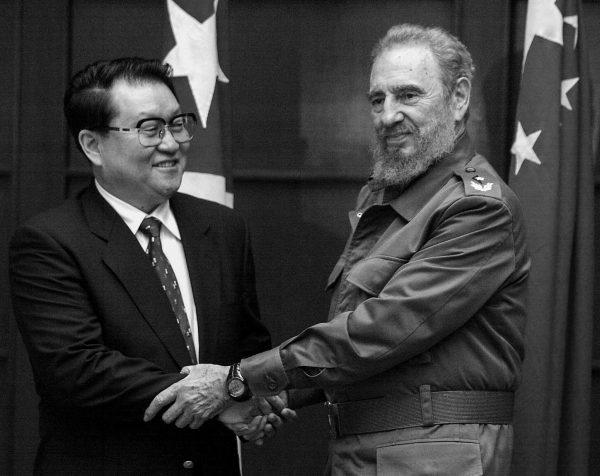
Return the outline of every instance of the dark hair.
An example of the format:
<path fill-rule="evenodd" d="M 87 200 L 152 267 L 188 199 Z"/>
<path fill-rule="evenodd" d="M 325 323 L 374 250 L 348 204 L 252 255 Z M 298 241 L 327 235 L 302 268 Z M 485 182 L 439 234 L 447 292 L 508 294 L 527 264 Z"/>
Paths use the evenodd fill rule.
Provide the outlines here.
<path fill-rule="evenodd" d="M 423 45 L 429 48 L 439 65 L 442 77 L 441 78 L 446 98 L 453 92 L 457 79 L 464 77 L 471 81 L 475 70 L 471 56 L 465 45 L 454 36 L 443 29 L 438 27 L 424 27 L 420 25 L 408 24 L 401 24 L 390 28 L 386 34 L 376 45 L 372 52 L 373 63 L 383 51 L 398 45 Z"/>
<path fill-rule="evenodd" d="M 64 111 L 69 129 L 74 138 L 77 145 L 81 150 L 78 138 L 79 132 L 84 129 L 95 130 L 108 126 L 116 112 L 111 104 L 109 91 L 116 81 L 123 80 L 133 84 L 142 84 L 150 82 L 158 82 L 166 85 L 177 98 L 172 79 L 172 69 L 170 65 L 162 63 L 158 60 L 151 60 L 133 57 L 131 58 L 121 58 L 105 61 L 98 61 L 87 66 L 72 77 L 64 97 Z"/>

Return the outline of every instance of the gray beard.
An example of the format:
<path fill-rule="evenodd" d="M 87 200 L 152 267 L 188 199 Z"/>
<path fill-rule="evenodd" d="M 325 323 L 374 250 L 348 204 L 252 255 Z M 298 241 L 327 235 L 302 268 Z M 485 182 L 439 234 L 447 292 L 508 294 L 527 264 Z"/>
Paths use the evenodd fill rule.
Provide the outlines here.
<path fill-rule="evenodd" d="M 390 186 L 404 189 L 417 178 L 426 172 L 453 149 L 456 137 L 454 120 L 446 111 L 442 111 L 442 117 L 438 118 L 426 128 L 412 131 L 415 138 L 415 152 L 411 154 L 405 154 L 397 147 L 388 147 L 382 130 L 377 130 L 375 138 L 372 145 L 373 165 L 370 187 L 375 190 Z"/>

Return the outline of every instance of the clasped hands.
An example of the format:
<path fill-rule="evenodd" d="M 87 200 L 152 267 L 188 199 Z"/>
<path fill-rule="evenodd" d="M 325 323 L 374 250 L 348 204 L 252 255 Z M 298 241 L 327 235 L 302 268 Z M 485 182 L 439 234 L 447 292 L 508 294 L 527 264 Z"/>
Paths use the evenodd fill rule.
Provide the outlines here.
<path fill-rule="evenodd" d="M 264 438 L 271 437 L 284 422 L 296 419 L 296 413 L 287 406 L 287 392 L 268 397 L 253 397 L 245 402 L 232 402 L 226 391 L 226 378 L 230 367 L 210 364 L 200 364 L 185 367 L 180 371 L 188 376 L 159 393 L 151 402 L 144 414 L 144 421 L 151 421 L 165 406 L 170 405 L 162 415 L 162 420 L 168 424 L 174 423 L 179 428 L 189 427 L 193 429 L 199 428 L 205 421 L 218 415 L 219 420 L 237 435 L 258 445 L 263 443 Z"/>

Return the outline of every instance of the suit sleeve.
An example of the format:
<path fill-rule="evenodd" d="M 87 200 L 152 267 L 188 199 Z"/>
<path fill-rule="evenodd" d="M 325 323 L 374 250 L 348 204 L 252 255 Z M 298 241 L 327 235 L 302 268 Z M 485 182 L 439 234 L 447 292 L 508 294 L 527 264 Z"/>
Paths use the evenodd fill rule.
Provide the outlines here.
<path fill-rule="evenodd" d="M 314 325 L 276 348 L 242 361 L 242 373 L 248 380 L 253 393 L 259 395 L 274 394 L 285 388 L 319 387 L 324 388 L 356 382 L 389 369 L 429 349 L 468 321 L 503 284 L 515 269 L 515 253 L 513 235 L 513 217 L 507 206 L 497 198 L 478 196 L 460 197 L 444 209 L 430 230 L 425 230 L 427 237 L 421 247 L 380 285 L 373 282 L 373 277 L 382 275 L 371 268 L 386 257 L 371 256 L 355 265 L 347 279 L 367 296 L 353 311 L 340 313 L 328 322 Z"/>
<path fill-rule="evenodd" d="M 144 409 L 158 392 L 184 377 L 176 373 L 168 373 L 145 359 L 128 356 L 106 345 L 103 338 L 101 318 L 95 313 L 93 303 L 78 265 L 67 249 L 48 233 L 33 226 L 20 228 L 10 243 L 10 277 L 13 306 L 16 320 L 30 357 L 38 392 L 43 399 L 56 407 L 126 421 L 141 422 Z"/>
<path fill-rule="evenodd" d="M 238 356 L 237 360 L 265 350 L 271 348 L 271 341 L 270 334 L 261 321 L 255 281 L 255 271 L 253 255 L 249 231 L 244 222 L 244 246 L 243 269 L 243 287 L 242 294 L 244 317 L 242 321 L 241 328 L 242 337 L 241 344 L 238 349 Z"/>

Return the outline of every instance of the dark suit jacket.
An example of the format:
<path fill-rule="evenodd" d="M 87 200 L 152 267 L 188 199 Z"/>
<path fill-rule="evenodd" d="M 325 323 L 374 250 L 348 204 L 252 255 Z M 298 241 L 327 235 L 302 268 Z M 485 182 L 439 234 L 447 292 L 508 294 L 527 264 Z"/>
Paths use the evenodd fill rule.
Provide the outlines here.
<path fill-rule="evenodd" d="M 136 473 L 143 474 L 237 474 L 236 445 L 234 435 L 216 421 L 207 422 L 200 430 L 182 430 L 166 425 L 158 418 L 152 423 L 142 423 L 143 411 L 157 393 L 182 378 L 180 367 L 191 364 L 183 339 L 166 296 L 148 259 L 135 237 L 92 184 L 72 200 L 31 220 L 15 233 L 10 245 L 10 273 L 15 316 L 29 354 L 40 399 L 40 445 L 36 461 L 36 471 L 41 473 L 100 474 Z M 177 193 L 170 200 L 180 230 L 198 314 L 199 343 L 199 361 L 226 365 L 270 346 L 268 333 L 260 323 L 254 283 L 253 261 L 245 222 L 235 213 L 223 206 Z"/>

